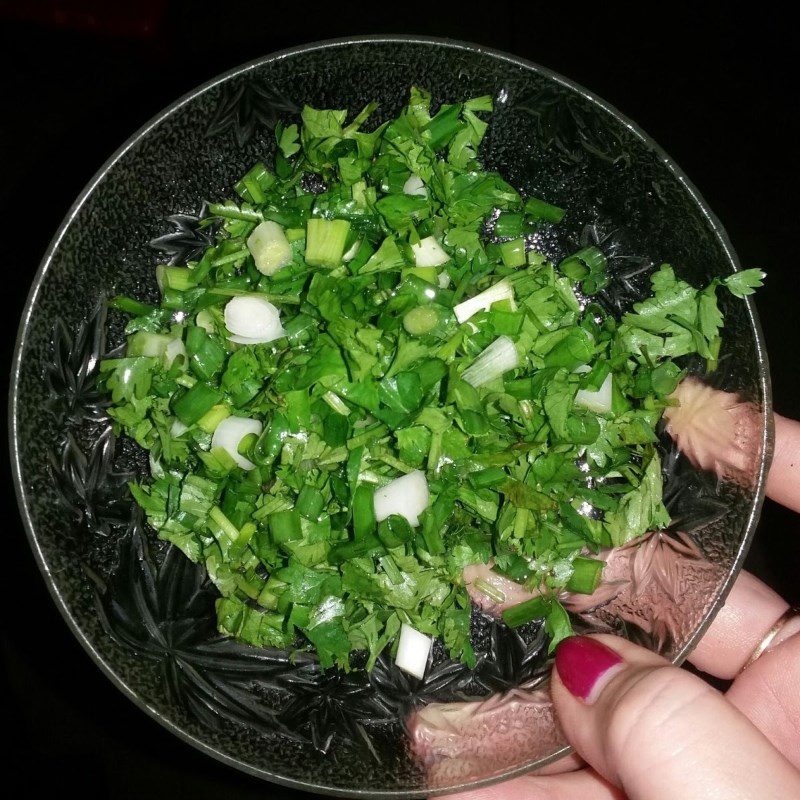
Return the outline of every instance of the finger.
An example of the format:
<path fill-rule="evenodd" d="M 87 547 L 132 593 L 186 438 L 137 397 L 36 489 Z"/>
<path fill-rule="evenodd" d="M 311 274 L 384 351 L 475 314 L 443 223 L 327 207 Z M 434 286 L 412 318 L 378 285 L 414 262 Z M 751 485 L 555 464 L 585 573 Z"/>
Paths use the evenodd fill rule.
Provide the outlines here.
<path fill-rule="evenodd" d="M 626 800 L 623 793 L 593 771 L 586 769 L 558 776 L 526 776 L 472 791 L 455 795 L 448 795 L 445 800 Z"/>
<path fill-rule="evenodd" d="M 568 638 L 557 648 L 551 691 L 562 729 L 575 748 L 598 773 L 625 791 L 632 800 L 710 800 L 757 797 L 766 800 L 800 796 L 800 774 L 745 717 L 699 677 L 669 665 L 662 657 L 614 636 Z"/>
<path fill-rule="evenodd" d="M 530 773 L 535 776 L 551 776 L 583 769 L 586 765 L 581 757 L 573 753 Z"/>
<path fill-rule="evenodd" d="M 695 649 L 689 656 L 690 662 L 703 671 L 721 678 L 730 679 L 738 674 L 771 627 L 788 610 L 788 604 L 769 587 L 749 573 L 743 571 L 737 579 L 724 605 Z"/>
<path fill-rule="evenodd" d="M 753 723 L 788 760 L 800 769 L 800 633 L 795 633 L 765 653 L 738 677 L 726 694 L 726 698 L 746 715 Z"/>
<path fill-rule="evenodd" d="M 774 414 L 775 444 L 773 458 L 766 485 L 767 496 L 779 503 L 795 511 L 800 511 L 800 422 Z"/>

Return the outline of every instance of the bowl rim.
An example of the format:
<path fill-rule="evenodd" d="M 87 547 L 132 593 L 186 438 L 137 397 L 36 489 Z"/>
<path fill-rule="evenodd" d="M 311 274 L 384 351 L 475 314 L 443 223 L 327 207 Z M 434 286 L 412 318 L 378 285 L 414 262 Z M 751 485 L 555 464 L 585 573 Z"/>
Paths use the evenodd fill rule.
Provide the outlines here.
<path fill-rule="evenodd" d="M 734 271 L 742 269 L 737 254 L 725 229 L 706 201 L 678 164 L 642 129 L 614 106 L 570 79 L 527 59 L 494 48 L 450 38 L 407 34 L 371 34 L 315 41 L 277 51 L 225 71 L 186 93 L 155 115 L 130 136 L 102 165 L 84 187 L 65 215 L 44 254 L 33 279 L 18 327 L 9 384 L 9 446 L 15 492 L 20 514 L 34 557 L 56 606 L 79 643 L 109 680 L 138 707 L 180 739 L 219 761 L 255 777 L 295 789 L 342 797 L 403 798 L 435 796 L 482 787 L 511 779 L 547 765 L 571 753 L 573 748 L 566 746 L 545 758 L 519 765 L 497 775 L 440 789 L 421 791 L 406 789 L 377 791 L 361 789 L 344 790 L 338 787 L 286 777 L 248 763 L 221 751 L 190 733 L 150 705 L 131 688 L 97 650 L 77 623 L 65 599 L 57 588 L 38 540 L 29 509 L 22 474 L 17 420 L 19 409 L 19 379 L 29 324 L 40 290 L 58 247 L 84 203 L 117 162 L 153 129 L 181 107 L 218 85 L 267 64 L 314 51 L 363 44 L 404 43 L 485 54 L 505 63 L 532 71 L 577 93 L 619 121 L 660 159 L 678 180 L 705 217 Z M 745 300 L 751 328 L 754 334 L 760 386 L 764 401 L 761 411 L 760 441 L 762 456 L 744 534 L 733 563 L 717 596 L 682 649 L 673 657 L 673 663 L 680 666 L 699 641 L 724 603 L 749 550 L 764 500 L 766 479 L 774 444 L 770 371 L 763 333 L 753 297 L 749 296 Z"/>

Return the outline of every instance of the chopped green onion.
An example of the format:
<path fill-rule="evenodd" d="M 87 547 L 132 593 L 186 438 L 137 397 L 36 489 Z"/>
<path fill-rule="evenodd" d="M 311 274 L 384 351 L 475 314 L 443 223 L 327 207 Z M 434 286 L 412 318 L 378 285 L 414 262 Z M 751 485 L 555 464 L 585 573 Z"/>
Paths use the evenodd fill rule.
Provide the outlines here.
<path fill-rule="evenodd" d="M 592 335 L 583 328 L 577 327 L 569 331 L 567 335 L 545 354 L 544 360 L 545 366 L 562 368 L 572 371 L 579 367 L 588 363 L 594 353 L 595 347 Z"/>
<path fill-rule="evenodd" d="M 350 413 L 350 409 L 347 405 L 338 395 L 331 391 L 328 391 L 323 394 L 322 398 L 330 407 L 335 412 L 343 416 L 348 416 Z"/>
<path fill-rule="evenodd" d="M 398 514 L 394 514 L 379 522 L 378 527 L 378 537 L 384 546 L 390 549 L 396 547 L 412 540 L 415 536 L 414 530 L 406 519 Z"/>
<path fill-rule="evenodd" d="M 172 336 L 146 331 L 137 331 L 128 340 L 127 351 L 127 355 L 133 357 L 138 356 L 142 356 L 159 358 L 164 355 L 168 346 L 173 340 Z"/>
<path fill-rule="evenodd" d="M 400 633 L 395 660 L 396 667 L 420 680 L 424 678 L 434 639 L 427 635 L 403 622 Z"/>
<path fill-rule="evenodd" d="M 256 524 L 247 521 L 240 529 L 237 537 L 232 543 L 228 550 L 228 559 L 234 563 L 242 559 L 245 554 L 245 550 L 248 544 L 257 530 Z M 262 588 L 259 581 L 258 588 L 260 592 Z"/>
<path fill-rule="evenodd" d="M 516 509 L 514 524 L 513 534 L 515 538 L 520 539 L 524 537 L 527 531 L 528 522 L 530 518 L 531 513 L 528 509 L 520 507 Z"/>
<path fill-rule="evenodd" d="M 564 210 L 556 206 L 536 198 L 529 198 L 526 202 L 524 208 L 525 213 L 533 218 L 557 223 L 561 222 L 565 214 Z"/>
<path fill-rule="evenodd" d="M 241 209 L 234 203 L 229 201 L 221 204 L 209 204 L 208 209 L 213 216 L 217 216 L 229 219 L 235 219 L 254 222 L 259 222 L 262 218 L 260 213 L 251 209 Z"/>
<path fill-rule="evenodd" d="M 239 531 L 228 518 L 219 507 L 216 506 L 210 509 L 209 514 L 210 519 L 214 521 L 228 539 L 230 543 L 235 542 L 239 536 Z"/>
<path fill-rule="evenodd" d="M 242 248 L 226 255 L 220 257 L 212 261 L 212 267 L 218 267 L 230 263 L 234 263 L 242 260 L 250 254 L 249 250 L 246 248 Z"/>
<path fill-rule="evenodd" d="M 365 556 L 377 552 L 386 552 L 382 543 L 375 535 L 369 535 L 355 541 L 338 544 L 331 548 L 329 555 L 330 564 L 337 565 L 353 559 Z"/>
<path fill-rule="evenodd" d="M 519 213 L 503 212 L 498 217 L 495 223 L 494 234 L 500 238 L 516 238 L 522 236 L 524 220 L 523 215 Z"/>
<path fill-rule="evenodd" d="M 307 226 L 305 260 L 310 266 L 319 266 L 331 268 L 339 266 L 342 262 L 345 245 L 350 228 L 350 223 L 346 220 L 335 219 L 331 220 L 314 218 L 308 220 Z"/>
<path fill-rule="evenodd" d="M 155 307 L 128 297 L 117 295 L 109 301 L 109 306 L 130 314 L 137 316 L 145 316 L 156 310 Z"/>
<path fill-rule="evenodd" d="M 264 192 L 274 185 L 276 181 L 274 174 L 270 172 L 262 162 L 258 162 L 243 176 L 241 180 L 234 185 L 234 189 L 244 200 L 258 204 L 263 204 L 266 199 Z"/>
<path fill-rule="evenodd" d="M 486 488 L 493 488 L 501 485 L 508 480 L 508 475 L 506 471 L 499 467 L 491 467 L 480 471 L 469 473 L 468 478 L 472 486 L 477 489 Z"/>
<path fill-rule="evenodd" d="M 254 433 L 248 433 L 241 439 L 237 448 L 238 455 L 247 456 L 252 451 L 258 439 L 258 434 Z"/>
<path fill-rule="evenodd" d="M 313 338 L 313 333 L 317 331 L 318 323 L 314 318 L 304 313 L 300 313 L 292 319 L 284 326 L 286 335 L 291 345 L 294 345 L 306 343 Z"/>
<path fill-rule="evenodd" d="M 183 424 L 190 426 L 196 423 L 222 399 L 222 394 L 218 389 L 214 388 L 203 382 L 198 382 L 184 394 L 174 401 L 172 407 L 175 414 Z"/>
<path fill-rule="evenodd" d="M 467 300 L 460 303 L 452 309 L 459 323 L 463 323 L 480 311 L 488 311 L 493 304 L 505 300 L 514 301 L 514 290 L 508 281 L 502 280 L 490 288 Z"/>
<path fill-rule="evenodd" d="M 606 259 L 603 253 L 597 247 L 591 246 L 577 251 L 563 260 L 559 265 L 561 272 L 573 281 L 580 281 L 594 272 L 604 270 L 606 266 Z"/>
<path fill-rule="evenodd" d="M 393 585 L 400 585 L 404 583 L 404 579 L 403 575 L 390 555 L 379 557 L 379 562 L 384 571 Z"/>
<path fill-rule="evenodd" d="M 502 613 L 503 620 L 510 628 L 515 628 L 537 619 L 542 619 L 546 618 L 550 610 L 550 600 L 540 595 L 506 609 Z"/>
<path fill-rule="evenodd" d="M 430 306 L 417 306 L 406 313 L 403 319 L 403 325 L 407 332 L 413 336 L 423 336 L 431 332 L 439 324 L 439 318 L 434 308 Z"/>
<path fill-rule="evenodd" d="M 186 338 L 186 349 L 189 359 L 189 365 L 193 372 L 202 380 L 210 380 L 221 371 L 228 354 L 217 338 L 208 334 L 201 326 L 190 326 L 187 331 Z"/>
<path fill-rule="evenodd" d="M 447 263 L 450 259 L 450 257 L 433 236 L 429 236 L 410 246 L 414 257 L 417 269 L 426 268 L 434 268 Z"/>
<path fill-rule="evenodd" d="M 192 388 L 197 382 L 197 378 L 194 377 L 188 374 L 180 374 L 175 380 L 178 385 L 188 389 Z"/>
<path fill-rule="evenodd" d="M 427 191 L 424 183 L 418 175 L 412 173 L 405 182 L 402 188 L 404 194 L 409 195 L 427 197 Z"/>
<path fill-rule="evenodd" d="M 367 484 L 360 484 L 355 490 L 352 503 L 353 515 L 353 528 L 355 541 L 365 539 L 374 534 L 376 527 L 374 508 L 374 487 Z"/>
<path fill-rule="evenodd" d="M 410 526 L 416 527 L 419 523 L 419 516 L 427 509 L 429 502 L 429 490 L 427 480 L 424 473 L 419 469 L 408 472 L 376 490 L 374 499 L 375 516 L 379 523 L 387 519 L 396 520 L 402 519 Z M 398 522 L 395 524 L 405 530 L 405 526 Z"/>
<path fill-rule="evenodd" d="M 569 591 L 581 594 L 592 594 L 598 587 L 600 583 L 605 562 L 595 559 L 578 556 L 573 560 L 572 564 L 573 572 L 565 588 Z"/>
<path fill-rule="evenodd" d="M 320 669 L 372 668 L 382 652 L 392 652 L 400 669 L 424 678 L 433 636 L 440 635 L 450 658 L 475 664 L 470 633 L 470 599 L 490 598 L 502 607 L 514 602 L 501 580 L 546 593 L 505 610 L 504 619 L 513 626 L 540 619 L 551 649 L 573 629 L 561 593 L 592 593 L 602 580 L 601 547 L 616 547 L 669 524 L 657 440 L 662 411 L 675 405 L 685 373 L 676 359 L 698 355 L 712 370 L 719 356 L 723 320 L 716 294 L 750 295 L 764 277 L 759 270 L 740 272 L 697 289 L 679 277 L 682 268 L 665 265 L 649 276 L 652 288 L 615 319 L 602 303 L 585 300 L 608 285 L 607 262 L 600 247 L 586 246 L 554 265 L 532 241 L 564 217 L 564 210 L 536 198 L 525 199 L 496 172 L 484 170 L 478 158 L 493 102 L 488 96 L 449 106 L 414 87 L 407 108 L 395 119 L 361 131 L 375 104 L 358 113 L 305 106 L 297 123 L 275 125 L 276 163 L 256 163 L 235 185 L 234 199 L 214 204 L 199 223 L 199 246 L 177 264 L 156 268 L 161 300 L 155 305 L 119 296 L 108 305 L 126 312 L 127 354 L 100 359 L 97 387 L 108 395 L 113 424 L 149 452 L 152 476 L 129 487 L 157 534 L 204 568 L 222 596 L 216 603 L 218 630 L 256 647 L 313 650 Z M 501 581 L 483 572 L 468 580 L 464 565 L 491 565 Z M 597 508 L 603 517 L 583 516 L 584 507 Z"/>
<path fill-rule="evenodd" d="M 178 291 L 185 291 L 196 286 L 192 270 L 185 267 L 160 265 L 156 269 L 156 277 L 160 288 L 166 288 Z"/>
<path fill-rule="evenodd" d="M 443 104 L 439 111 L 423 129 L 432 150 L 436 151 L 449 142 L 456 133 L 463 125 L 459 118 L 463 107 L 459 104 L 451 105 Z"/>
<path fill-rule="evenodd" d="M 507 267 L 519 267 L 524 265 L 526 260 L 525 251 L 525 242 L 523 238 L 519 238 L 506 242 L 501 242 L 498 246 L 503 263 Z"/>
<path fill-rule="evenodd" d="M 478 387 L 492 381 L 518 366 L 519 361 L 515 346 L 512 340 L 506 336 L 500 336 L 486 348 L 468 368 L 462 373 L 461 378 L 474 387 Z"/>
<path fill-rule="evenodd" d="M 482 578 L 479 578 L 472 582 L 473 587 L 497 603 L 503 603 L 506 599 L 505 593 Z"/>
<path fill-rule="evenodd" d="M 231 414 L 230 408 L 224 404 L 217 404 L 211 408 L 196 421 L 199 427 L 207 433 L 213 434 L 219 424 Z M 206 384 L 197 384 L 197 386 L 203 386 Z"/>
<path fill-rule="evenodd" d="M 282 227 L 272 220 L 268 220 L 258 224 L 247 239 L 247 249 L 253 257 L 256 268 L 264 275 L 271 276 L 292 261 L 292 249 Z"/>

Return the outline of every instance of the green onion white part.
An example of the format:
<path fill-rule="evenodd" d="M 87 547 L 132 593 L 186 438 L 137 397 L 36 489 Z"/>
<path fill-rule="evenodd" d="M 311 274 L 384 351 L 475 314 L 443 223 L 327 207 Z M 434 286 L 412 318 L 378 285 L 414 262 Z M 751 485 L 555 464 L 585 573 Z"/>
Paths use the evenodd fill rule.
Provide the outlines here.
<path fill-rule="evenodd" d="M 399 515 L 405 518 L 413 528 L 419 525 L 419 516 L 429 505 L 429 491 L 427 481 L 423 471 L 415 470 L 391 481 L 384 486 L 376 490 L 374 496 L 374 504 L 375 518 L 379 522 L 393 515 Z"/>
<path fill-rule="evenodd" d="M 254 469 L 254 464 L 238 452 L 239 445 L 244 437 L 250 434 L 260 435 L 263 428 L 261 421 L 243 417 L 229 416 L 218 423 L 212 437 L 211 449 L 220 448 L 224 449 L 237 465 L 246 470 Z"/>
<path fill-rule="evenodd" d="M 606 377 L 601 386 L 597 391 L 579 389 L 575 398 L 575 403 L 595 413 L 601 414 L 610 413 L 612 409 L 612 396 L 613 392 L 612 379 L 610 372 Z M 586 373 L 592 371 L 588 365 L 582 365 L 575 370 L 576 373 Z"/>
<path fill-rule="evenodd" d="M 461 375 L 462 379 L 473 386 L 478 387 L 492 381 L 518 366 L 519 362 L 517 351 L 513 341 L 507 336 L 500 336 L 485 349 L 467 369 Z"/>
<path fill-rule="evenodd" d="M 331 391 L 327 391 L 322 396 L 323 401 L 327 403 L 332 410 L 343 416 L 348 416 L 350 413 L 350 409 L 344 401 L 335 393 Z"/>
<path fill-rule="evenodd" d="M 242 344 L 253 344 L 270 342 L 285 336 L 285 331 L 281 323 L 278 309 L 264 298 L 249 295 L 232 298 L 226 305 L 224 313 L 225 324 L 228 330 L 233 335 L 228 338 L 234 342 Z"/>
<path fill-rule="evenodd" d="M 182 422 L 176 418 L 173 422 L 170 428 L 170 434 L 174 437 L 179 437 L 190 428 Z"/>
<path fill-rule="evenodd" d="M 409 625 L 402 623 L 395 662 L 398 667 L 408 673 L 420 679 L 424 677 L 433 641 L 431 637 L 424 634 Z"/>
<path fill-rule="evenodd" d="M 138 331 L 131 336 L 128 341 L 127 352 L 128 357 L 142 356 L 154 358 L 160 358 L 165 355 L 167 347 L 174 338 L 166 334 L 160 334 L 147 331 Z"/>
<path fill-rule="evenodd" d="M 272 275 L 292 261 L 292 250 L 282 227 L 272 220 L 259 223 L 247 239 L 247 247 L 252 255 L 257 269 L 263 274 L 268 276 Z"/>
<path fill-rule="evenodd" d="M 475 296 L 456 305 L 453 309 L 455 315 L 459 323 L 463 323 L 481 311 L 488 311 L 494 303 L 507 300 L 514 302 L 514 292 L 512 286 L 506 280 L 502 280 Z"/>
<path fill-rule="evenodd" d="M 306 239 L 305 260 L 308 265 L 332 268 L 339 266 L 343 259 L 344 248 L 350 229 L 350 224 L 348 220 L 336 219 L 331 220 L 316 218 L 308 219 L 306 230 Z"/>
<path fill-rule="evenodd" d="M 213 316 L 208 309 L 203 309 L 198 312 L 195 318 L 195 325 L 202 328 L 208 333 L 212 335 L 216 333 Z"/>
<path fill-rule="evenodd" d="M 180 338 L 173 338 L 166 346 L 164 350 L 164 357 L 165 363 L 168 368 L 172 366 L 172 365 L 178 357 L 183 357 L 183 362 L 182 363 L 185 368 L 187 361 L 187 352 L 183 340 Z"/>
<path fill-rule="evenodd" d="M 450 257 L 433 236 L 429 236 L 422 239 L 418 244 L 412 244 L 411 247 L 417 267 L 434 267 L 443 265 L 449 261 Z"/>
<path fill-rule="evenodd" d="M 427 196 L 427 190 L 421 178 L 417 175 L 412 173 L 410 177 L 405 181 L 403 188 L 403 193 L 412 196 Z"/>
<path fill-rule="evenodd" d="M 342 255 L 342 261 L 346 263 L 354 259 L 359 249 L 361 244 L 361 240 L 357 239 L 346 252 Z"/>

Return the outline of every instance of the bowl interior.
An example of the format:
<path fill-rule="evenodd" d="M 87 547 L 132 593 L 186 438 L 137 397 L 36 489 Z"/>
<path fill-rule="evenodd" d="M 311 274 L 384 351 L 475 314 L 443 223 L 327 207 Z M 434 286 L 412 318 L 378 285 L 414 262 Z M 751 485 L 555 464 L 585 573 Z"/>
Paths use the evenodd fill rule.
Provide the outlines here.
<path fill-rule="evenodd" d="M 64 223 L 40 270 L 24 317 L 12 385 L 12 451 L 24 520 L 47 581 L 72 629 L 111 678 L 159 721 L 209 753 L 255 774 L 308 789 L 341 794 L 423 795 L 512 774 L 548 760 L 564 747 L 550 719 L 535 748 L 468 760 L 428 755 L 428 761 L 412 756 L 402 723 L 409 700 L 455 700 L 466 691 L 463 676 L 439 687 L 402 685 L 391 671 L 371 683 L 357 676 L 324 676 L 310 663 L 291 664 L 280 654 L 250 650 L 215 638 L 210 612 L 213 595 L 195 568 L 164 548 L 133 514 L 125 480 L 147 472 L 147 460 L 134 444 L 113 439 L 95 384 L 99 356 L 122 343 L 123 317 L 102 312 L 102 298 L 121 293 L 151 300 L 158 296 L 153 267 L 167 258 L 182 259 L 204 244 L 195 222 L 204 202 L 231 196 L 233 184 L 256 160 L 270 161 L 275 152 L 274 125 L 279 119 L 295 120 L 303 104 L 357 110 L 373 99 L 379 102 L 378 122 L 400 110 L 413 83 L 428 88 L 437 102 L 491 94 L 496 108 L 482 154 L 485 163 L 519 188 L 570 210 L 559 230 L 541 237 L 540 247 L 554 261 L 585 243 L 599 243 L 608 255 L 614 279 L 605 301 L 621 311 L 648 291 L 650 272 L 664 261 L 696 286 L 733 271 L 736 260 L 723 232 L 681 173 L 652 142 L 623 118 L 576 87 L 539 68 L 512 58 L 455 43 L 380 39 L 314 45 L 267 58 L 223 77 L 177 103 L 129 141 L 92 182 Z M 647 598 L 626 620 L 586 618 L 586 627 L 608 626 L 677 660 L 684 654 L 718 605 L 740 565 L 757 515 L 769 438 L 769 396 L 767 368 L 752 304 L 721 298 L 726 321 L 720 367 L 708 380 L 717 388 L 737 393 L 758 412 L 757 458 L 746 481 L 712 481 L 677 456 L 665 462 L 668 491 L 690 549 L 689 591 L 661 593 L 659 624 L 649 624 Z M 544 669 L 524 678 L 533 687 Z"/>

